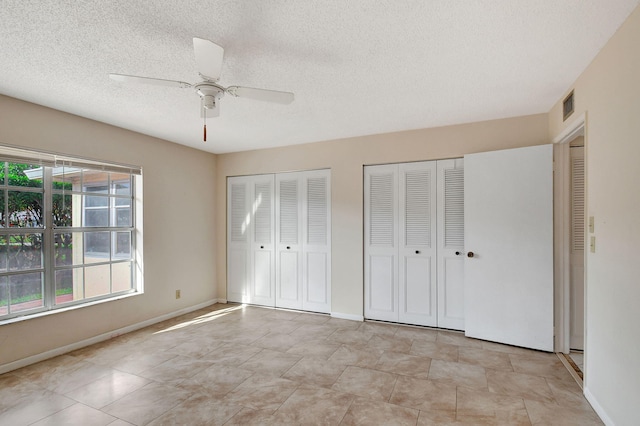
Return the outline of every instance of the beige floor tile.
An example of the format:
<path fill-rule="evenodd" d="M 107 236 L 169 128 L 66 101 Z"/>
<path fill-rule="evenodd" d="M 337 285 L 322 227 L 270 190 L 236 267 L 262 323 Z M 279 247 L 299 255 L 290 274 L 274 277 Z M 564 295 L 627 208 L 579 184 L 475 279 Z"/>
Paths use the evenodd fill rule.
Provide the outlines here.
<path fill-rule="evenodd" d="M 570 381 L 561 379 L 546 378 L 547 383 L 552 392 L 555 401 L 561 406 L 585 409 L 591 409 L 591 406 L 584 396 L 582 389 L 574 380 Z"/>
<path fill-rule="evenodd" d="M 456 408 L 456 387 L 453 385 L 440 383 L 429 380 L 400 376 L 397 381 L 389 402 L 397 405 L 421 410 L 455 412 Z"/>
<path fill-rule="evenodd" d="M 555 402 L 553 395 L 544 377 L 530 375 L 526 374 L 493 370 L 487 370 L 487 378 L 489 390 L 495 393 L 544 402 Z"/>
<path fill-rule="evenodd" d="M 79 403 L 77 403 L 39 421 L 32 424 L 35 426 L 57 426 L 61 425 L 70 426 L 85 426 L 89 425 L 94 426 L 101 426 L 110 424 L 117 419 L 114 417 L 103 412 Z"/>
<path fill-rule="evenodd" d="M 278 410 L 276 414 L 284 415 L 287 420 L 302 425 L 337 425 L 342 420 L 354 399 L 352 395 L 346 394 L 325 389 L 306 387 L 300 387 L 286 400 Z"/>
<path fill-rule="evenodd" d="M 373 334 L 369 332 L 365 332 L 351 329 L 338 329 L 333 333 L 326 339 L 331 342 L 335 342 L 345 344 L 357 344 L 362 345 L 367 344 L 369 340 L 373 337 Z"/>
<path fill-rule="evenodd" d="M 305 356 L 315 357 L 327 360 L 330 356 L 334 354 L 337 349 L 340 348 L 341 344 L 328 342 L 318 339 L 311 340 L 300 342 L 296 344 L 286 351 L 287 353 Z"/>
<path fill-rule="evenodd" d="M 340 364 L 312 357 L 305 357 L 290 368 L 282 377 L 294 381 L 320 387 L 330 387 L 335 383 L 345 369 L 345 365 Z"/>
<path fill-rule="evenodd" d="M 221 347 L 208 353 L 207 355 L 202 357 L 202 359 L 206 359 L 216 364 L 222 364 L 234 366 L 237 366 L 243 363 L 256 354 L 261 351 L 261 348 L 247 345 L 226 344 Z"/>
<path fill-rule="evenodd" d="M 459 420 L 463 418 L 467 421 L 471 421 L 475 420 L 478 425 L 484 422 L 499 424 L 522 425 L 529 425 L 530 422 L 524 402 L 522 398 L 507 396 L 460 386 L 457 389 L 457 416 Z"/>
<path fill-rule="evenodd" d="M 415 340 L 435 342 L 437 338 L 437 330 L 426 328 L 411 326 L 399 326 L 395 334 L 396 337 L 403 337 Z"/>
<path fill-rule="evenodd" d="M 362 323 L 358 330 L 362 332 L 369 333 L 386 336 L 394 336 L 397 331 L 400 327 L 398 325 L 388 324 L 380 322 L 371 321 L 367 321 Z"/>
<path fill-rule="evenodd" d="M 267 374 L 255 374 L 238 386 L 224 398 L 224 402 L 235 405 L 240 405 L 244 407 L 259 410 L 267 410 L 273 412 L 298 388 L 298 383 L 293 381 L 277 377 Z"/>
<path fill-rule="evenodd" d="M 482 341 L 475 339 L 466 337 L 463 332 L 459 332 L 439 330 L 437 336 L 437 343 L 451 344 L 459 346 L 464 346 L 478 348 L 482 348 Z"/>
<path fill-rule="evenodd" d="M 505 353 L 463 346 L 458 349 L 459 358 L 458 356 L 458 362 L 476 365 L 497 370 L 513 371 L 513 368 L 511 364 L 509 355 Z"/>
<path fill-rule="evenodd" d="M 399 406 L 387 403 L 374 401 L 364 398 L 357 398 L 350 406 L 341 424 L 345 426 L 350 425 L 416 425 L 419 413 L 418 410 Z"/>
<path fill-rule="evenodd" d="M 224 426 L 275 426 L 296 425 L 297 423 L 292 419 L 287 419 L 286 416 L 274 414 L 272 410 L 260 410 L 248 408 L 244 408 L 230 419 Z"/>
<path fill-rule="evenodd" d="M 487 389 L 487 382 L 486 371 L 483 367 L 467 364 L 438 360 L 432 360 L 429 372 L 428 378 L 435 381 L 448 384 L 471 387 L 479 389 Z"/>
<path fill-rule="evenodd" d="M 56 393 L 49 391 L 44 390 L 32 392 L 28 397 L 19 400 L 13 405 L 0 413 L 0 425 L 29 425 L 48 416 L 56 413 L 72 405 L 76 404 L 76 401 Z"/>
<path fill-rule="evenodd" d="M 413 340 L 413 342 L 409 353 L 413 355 L 425 356 L 434 359 L 456 362 L 458 361 L 458 346 L 449 344 L 420 340 Z"/>
<path fill-rule="evenodd" d="M 373 368 L 384 351 L 360 348 L 348 345 L 342 345 L 329 357 L 329 361 L 347 365 L 362 367 L 369 367 Z"/>
<path fill-rule="evenodd" d="M 540 353 L 533 352 L 529 354 L 509 354 L 515 372 L 530 374 L 558 379 L 573 380 L 570 374 L 559 359 L 556 354 Z"/>
<path fill-rule="evenodd" d="M 350 393 L 380 401 L 388 401 L 394 387 L 397 376 L 393 374 L 359 367 L 348 366 L 332 387 L 332 389 L 341 392 Z"/>
<path fill-rule="evenodd" d="M 17 404 L 22 398 L 29 398 L 33 392 L 42 392 L 44 389 L 34 384 L 24 377 L 20 377 L 9 373 L 0 376 L 0 413 Z"/>
<path fill-rule="evenodd" d="M 271 332 L 258 339 L 250 345 L 255 346 L 262 348 L 276 351 L 285 352 L 300 341 L 297 337 L 286 334 L 277 333 Z"/>
<path fill-rule="evenodd" d="M 395 352 L 386 351 L 380 357 L 374 368 L 378 370 L 418 378 L 428 378 L 431 361 L 431 359 L 427 357 L 418 356 Z"/>
<path fill-rule="evenodd" d="M 280 376 L 288 370 L 295 364 L 302 359 L 302 356 L 294 354 L 290 354 L 267 349 L 263 349 L 240 365 L 239 368 L 256 372 L 278 376 Z"/>
<path fill-rule="evenodd" d="M 107 405 L 148 384 L 152 380 L 138 376 L 118 371 L 113 371 L 108 374 L 95 381 L 66 393 L 65 396 L 80 402 L 85 405 L 98 409 Z"/>
<path fill-rule="evenodd" d="M 142 371 L 150 369 L 166 362 L 177 356 L 176 354 L 160 351 L 156 351 L 148 354 L 131 354 L 118 361 L 111 364 L 111 367 L 117 370 L 132 374 L 136 374 Z"/>
<path fill-rule="evenodd" d="M 177 356 L 157 366 L 140 372 L 138 375 L 156 381 L 174 385 L 193 376 L 199 372 L 209 367 L 213 364 L 211 361 L 193 358 L 186 356 L 177 355 Z"/>
<path fill-rule="evenodd" d="M 208 425 L 222 425 L 230 419 L 242 409 L 243 407 L 226 404 L 219 401 L 213 400 L 208 396 L 199 395 L 195 395 L 165 413 L 148 424 L 150 426 L 167 426 L 186 425 L 193 426 Z"/>
<path fill-rule="evenodd" d="M 423 411 L 421 410 L 418 417 L 417 426 L 446 426 L 457 425 L 460 424 L 456 422 L 456 411 L 444 410 L 427 410 Z"/>
<path fill-rule="evenodd" d="M 327 322 L 320 324 L 303 324 L 294 330 L 287 334 L 291 336 L 298 338 L 300 342 L 311 340 L 320 339 L 324 339 L 334 333 L 338 328 L 338 327 L 331 325 Z"/>
<path fill-rule="evenodd" d="M 525 400 L 525 404 L 530 418 L 533 425 L 557 426 L 580 426 L 601 425 L 603 424 L 593 410 L 585 410 L 573 408 L 561 407 L 556 404 L 550 403 L 544 403 L 537 401 Z"/>
<path fill-rule="evenodd" d="M 399 337 L 376 334 L 375 333 L 367 343 L 366 347 L 369 349 L 377 349 L 387 351 L 392 351 L 402 353 L 409 353 L 411 349 L 413 341 L 411 339 L 404 337 Z"/>
<path fill-rule="evenodd" d="M 374 322 L 349 321 L 319 315 L 234 304 L 216 305 L 0 376 L 0 424 L 85 424 L 101 424 L 116 417 L 111 426 L 153 423 L 153 425 L 196 424 L 288 425 L 313 424 L 372 424 L 470 425 L 564 424 L 601 424 L 582 392 L 554 354 L 466 338 L 462 333 L 427 328 Z"/>
<path fill-rule="evenodd" d="M 101 411 L 136 425 L 143 425 L 153 420 L 184 401 L 190 396 L 188 392 L 178 388 L 155 382 L 147 385 L 133 392 L 126 397 L 118 400 L 102 408 Z"/>
<path fill-rule="evenodd" d="M 231 366 L 221 365 L 213 365 L 187 379 L 180 382 L 177 386 L 192 393 L 203 393 L 210 397 L 221 398 L 231 391 L 254 373 L 250 371 Z"/>

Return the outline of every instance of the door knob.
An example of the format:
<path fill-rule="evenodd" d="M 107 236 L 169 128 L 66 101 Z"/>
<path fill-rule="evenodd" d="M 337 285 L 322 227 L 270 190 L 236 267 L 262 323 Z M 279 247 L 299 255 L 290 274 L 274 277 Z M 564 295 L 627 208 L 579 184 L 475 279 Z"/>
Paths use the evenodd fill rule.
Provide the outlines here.
<path fill-rule="evenodd" d="M 461 255 L 461 252 L 460 251 L 456 251 L 455 254 L 457 256 Z"/>
<path fill-rule="evenodd" d="M 467 253 L 467 255 L 469 258 L 473 258 L 474 257 L 474 253 L 471 251 Z"/>
<path fill-rule="evenodd" d="M 418 254 L 421 252 L 418 250 L 416 250 L 415 253 Z"/>
<path fill-rule="evenodd" d="M 289 250 L 290 248 L 290 246 L 287 246 L 286 249 Z"/>
<path fill-rule="evenodd" d="M 264 249 L 264 246 L 260 246 L 261 249 Z"/>

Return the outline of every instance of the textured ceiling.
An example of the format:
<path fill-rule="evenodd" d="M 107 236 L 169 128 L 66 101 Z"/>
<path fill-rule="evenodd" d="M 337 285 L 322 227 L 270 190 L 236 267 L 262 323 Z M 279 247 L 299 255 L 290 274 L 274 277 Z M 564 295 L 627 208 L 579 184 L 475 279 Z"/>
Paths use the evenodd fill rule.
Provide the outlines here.
<path fill-rule="evenodd" d="M 0 93 L 211 152 L 221 153 L 547 112 L 564 93 L 633 10 L 640 0 L 430 0 L 414 1 L 332 0 L 318 1 L 148 0 L 144 1 L 0 0 Z M 208 141 L 203 143 L 199 99 L 193 90 L 118 83 L 107 78 L 110 72 L 195 82 L 199 81 L 192 45 L 192 36 L 210 39 L 226 49 L 220 83 L 295 92 L 296 100 L 288 106 L 226 96 L 221 100 L 221 117 L 207 119 Z"/>

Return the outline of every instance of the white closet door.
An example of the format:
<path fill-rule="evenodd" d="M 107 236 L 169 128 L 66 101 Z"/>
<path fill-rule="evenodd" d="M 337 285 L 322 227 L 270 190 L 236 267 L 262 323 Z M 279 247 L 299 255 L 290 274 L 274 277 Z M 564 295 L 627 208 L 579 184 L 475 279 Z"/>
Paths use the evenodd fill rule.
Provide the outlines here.
<path fill-rule="evenodd" d="M 302 173 L 283 173 L 276 175 L 276 300 L 276 306 L 293 309 L 302 309 L 302 243 L 302 226 L 303 184 Z"/>
<path fill-rule="evenodd" d="M 275 258 L 274 254 L 275 224 L 274 175 L 258 175 L 251 178 L 252 195 L 251 202 L 253 238 L 251 242 L 251 264 L 252 278 L 250 295 L 251 303 L 268 306 L 275 306 Z"/>
<path fill-rule="evenodd" d="M 399 239 L 398 276 L 398 318 L 399 322 L 430 326 L 437 326 L 436 243 L 436 161 L 399 164 L 399 194 L 398 235 Z"/>
<path fill-rule="evenodd" d="M 437 161 L 438 175 L 438 203 L 438 248 L 437 252 L 438 264 L 438 327 L 459 330 L 464 330 L 464 187 L 464 176 L 463 159 L 452 159 Z"/>
<path fill-rule="evenodd" d="M 304 226 L 303 253 L 302 309 L 310 311 L 329 313 L 331 309 L 331 218 L 330 170 L 303 172 L 303 222 Z"/>
<path fill-rule="evenodd" d="M 398 210 L 398 165 L 383 165 L 364 167 L 364 186 L 365 244 L 365 269 L 364 273 L 365 283 L 365 301 L 364 305 L 366 318 L 391 321 L 398 321 L 398 287 L 397 283 L 398 245 L 397 224 Z"/>
<path fill-rule="evenodd" d="M 551 145 L 538 146 L 474 154 L 464 156 L 465 178 L 465 247 L 468 253 L 473 252 L 475 257 L 465 259 L 465 334 L 472 337 L 540 350 L 553 351 L 553 154 Z"/>
<path fill-rule="evenodd" d="M 227 277 L 227 300 L 240 303 L 250 303 L 250 285 L 251 277 L 250 268 L 251 220 L 250 199 L 251 185 L 248 177 L 230 177 L 227 181 Z"/>

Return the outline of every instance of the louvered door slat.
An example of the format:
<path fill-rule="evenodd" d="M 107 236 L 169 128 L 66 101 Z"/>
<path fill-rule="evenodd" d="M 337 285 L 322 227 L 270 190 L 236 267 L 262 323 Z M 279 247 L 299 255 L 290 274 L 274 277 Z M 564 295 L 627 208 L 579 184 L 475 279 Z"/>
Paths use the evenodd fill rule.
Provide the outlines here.
<path fill-rule="evenodd" d="M 369 233 L 371 245 L 392 246 L 394 242 L 394 231 L 396 226 L 394 215 L 394 180 L 392 172 L 387 174 L 372 174 L 370 177 L 370 222 Z"/>
<path fill-rule="evenodd" d="M 298 244 L 298 210 L 299 196 L 298 179 L 282 180 L 279 183 L 279 209 L 280 217 L 278 217 L 280 229 L 279 242 L 283 244 Z"/>
<path fill-rule="evenodd" d="M 464 248 L 464 169 L 448 169 L 444 170 L 444 246 L 447 248 Z"/>
<path fill-rule="evenodd" d="M 307 244 L 325 245 L 327 242 L 327 213 L 327 180 L 322 176 L 317 178 L 309 178 L 307 181 L 307 218 L 308 222 L 307 227 Z"/>
<path fill-rule="evenodd" d="M 231 186 L 231 242 L 247 242 L 247 221 L 246 219 L 247 207 L 245 202 L 246 198 L 246 183 L 233 183 Z"/>
<path fill-rule="evenodd" d="M 271 185 L 268 183 L 257 183 L 255 186 L 255 230 L 254 241 L 257 243 L 271 243 L 272 239 L 271 218 L 272 218 Z"/>
<path fill-rule="evenodd" d="M 571 228 L 572 232 L 571 241 L 573 251 L 579 251 L 584 250 L 584 209 L 585 205 L 584 192 L 584 158 L 574 156 L 571 160 L 571 185 L 572 195 L 571 212 L 572 224 Z"/>
<path fill-rule="evenodd" d="M 431 246 L 431 170 L 411 170 L 406 172 L 405 179 L 405 189 L 406 193 L 405 200 L 405 244 L 408 246 Z"/>

